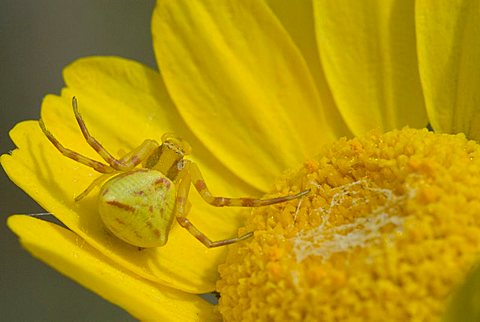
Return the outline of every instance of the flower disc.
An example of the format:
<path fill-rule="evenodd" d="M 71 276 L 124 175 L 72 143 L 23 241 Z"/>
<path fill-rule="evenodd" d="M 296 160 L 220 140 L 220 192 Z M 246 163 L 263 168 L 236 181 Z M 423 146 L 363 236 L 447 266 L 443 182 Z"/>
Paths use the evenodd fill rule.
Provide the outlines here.
<path fill-rule="evenodd" d="M 284 177 L 277 185 L 279 193 L 310 188 L 312 193 L 302 199 L 266 208 L 255 209 L 245 229 L 255 232 L 254 238 L 230 247 L 226 263 L 219 267 L 221 278 L 216 285 L 221 294 L 219 309 L 226 321 L 247 320 L 315 321 L 386 320 L 390 321 L 437 320 L 444 312 L 449 296 L 471 267 L 480 250 L 480 146 L 461 135 L 436 134 L 425 130 L 404 129 L 381 134 L 371 134 L 350 140 L 343 139 L 323 149 L 317 157 L 306 162 L 298 172 Z"/>

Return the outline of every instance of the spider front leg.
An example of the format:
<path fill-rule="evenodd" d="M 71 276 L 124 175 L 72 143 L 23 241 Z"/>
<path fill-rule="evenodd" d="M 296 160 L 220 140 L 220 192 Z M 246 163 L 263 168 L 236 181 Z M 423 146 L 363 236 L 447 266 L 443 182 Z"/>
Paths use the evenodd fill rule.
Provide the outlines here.
<path fill-rule="evenodd" d="M 118 171 L 128 171 L 133 169 L 149 156 L 159 146 L 156 141 L 147 139 L 142 144 L 119 160 L 112 156 L 94 137 L 90 134 L 78 109 L 77 99 L 73 96 L 72 101 L 72 105 L 76 119 L 84 137 L 89 145 L 114 169 Z"/>
<path fill-rule="evenodd" d="M 97 171 L 101 173 L 112 173 L 116 170 L 107 165 L 87 157 L 72 150 L 64 147 L 47 129 L 42 119 L 40 119 L 39 122 L 40 127 L 44 134 L 48 139 L 62 155 L 87 166 L 92 168 Z"/>
<path fill-rule="evenodd" d="M 195 227 L 186 216 L 185 210 L 188 199 L 190 184 L 193 184 L 203 199 L 208 203 L 214 206 L 220 207 L 227 206 L 254 207 L 264 206 L 284 202 L 298 198 L 308 194 L 310 190 L 306 190 L 296 194 L 274 198 L 267 199 L 245 198 L 235 198 L 213 197 L 206 185 L 202 175 L 196 164 L 183 159 L 183 168 L 180 172 L 178 178 L 176 203 L 177 215 L 177 222 L 208 248 L 222 246 L 245 240 L 253 236 L 253 232 L 249 232 L 241 236 L 217 241 L 212 241 Z"/>
<path fill-rule="evenodd" d="M 114 158 L 95 138 L 90 135 L 82 118 L 78 110 L 77 100 L 73 96 L 72 103 L 76 119 L 84 136 L 88 143 L 108 164 L 108 165 L 102 163 L 87 157 L 63 146 L 47 129 L 42 119 L 39 120 L 39 124 L 44 134 L 55 147 L 65 156 L 73 160 L 88 166 L 101 173 L 112 173 L 116 171 L 128 171 L 134 168 L 149 156 L 159 146 L 157 142 L 153 140 L 145 140 L 142 144 L 120 159 Z"/>
<path fill-rule="evenodd" d="M 237 207 L 256 207 L 265 206 L 288 201 L 296 199 L 306 195 L 311 191 L 309 190 L 305 190 L 296 194 L 267 199 L 249 198 L 236 198 L 216 197 L 212 196 L 198 167 L 195 163 L 190 162 L 189 169 L 192 183 L 201 196 L 205 201 L 213 206 L 220 207 L 228 206 Z"/>
<path fill-rule="evenodd" d="M 142 162 L 158 145 L 155 141 L 151 140 L 146 140 L 139 146 L 135 149 L 123 156 L 119 161 L 125 164 L 133 164 L 133 166 L 129 169 L 133 169 L 136 165 L 137 161 L 133 162 L 132 160 L 139 160 Z M 88 195 L 95 187 L 100 186 L 113 175 L 119 171 L 115 171 L 117 172 L 103 174 L 97 178 L 79 195 L 75 199 L 75 201 L 79 201 Z"/>
<path fill-rule="evenodd" d="M 223 246 L 245 240 L 253 236 L 253 232 L 249 232 L 239 237 L 236 237 L 215 241 L 210 240 L 206 235 L 196 228 L 186 216 L 186 210 L 191 182 L 192 182 L 190 170 L 191 162 L 184 160 L 183 163 L 184 167 L 179 173 L 177 182 L 176 211 L 176 216 L 177 222 L 198 240 L 208 248 Z"/>
<path fill-rule="evenodd" d="M 108 165 L 94 160 L 63 146 L 47 129 L 42 119 L 39 120 L 39 124 L 42 131 L 49 140 L 57 149 L 64 156 L 92 168 L 97 171 L 104 174 L 95 180 L 78 196 L 74 199 L 77 201 L 83 198 L 95 187 L 101 184 L 111 176 L 120 171 L 130 171 L 147 158 L 157 149 L 159 145 L 156 141 L 147 139 L 143 143 L 120 159 L 115 158 L 93 137 L 89 133 L 86 127 L 85 123 L 78 110 L 77 100 L 73 96 L 72 103 L 75 116 L 82 132 L 89 145 L 107 161 Z"/>

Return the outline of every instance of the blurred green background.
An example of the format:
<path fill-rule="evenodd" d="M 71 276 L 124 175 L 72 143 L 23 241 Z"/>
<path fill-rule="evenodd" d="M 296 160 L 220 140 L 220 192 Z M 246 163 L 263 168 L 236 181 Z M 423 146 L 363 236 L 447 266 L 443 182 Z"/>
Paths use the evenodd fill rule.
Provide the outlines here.
<path fill-rule="evenodd" d="M 62 68 L 79 57 L 94 55 L 115 55 L 133 59 L 155 67 L 151 43 L 150 20 L 155 1 L 113 0 L 85 0 L 81 1 L 49 0 L 1 0 L 0 5 L 0 80 L 1 84 L 0 103 L 0 153 L 6 153 L 15 148 L 7 133 L 19 120 L 38 119 L 42 98 L 48 93 L 58 94 L 63 86 Z M 0 213 L 2 220 L 0 227 L 0 321 L 133 321 L 132 317 L 122 310 L 73 282 L 31 256 L 19 246 L 16 236 L 6 228 L 5 222 L 8 215 L 14 213 L 30 213 L 43 212 L 40 207 L 10 181 L 4 172 L 0 169 Z"/>

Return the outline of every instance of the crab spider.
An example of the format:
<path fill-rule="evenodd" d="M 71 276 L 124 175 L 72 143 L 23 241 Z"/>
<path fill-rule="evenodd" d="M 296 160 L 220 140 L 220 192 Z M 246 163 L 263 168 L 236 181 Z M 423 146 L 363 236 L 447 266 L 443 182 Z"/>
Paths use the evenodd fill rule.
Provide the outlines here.
<path fill-rule="evenodd" d="M 244 240 L 252 236 L 252 232 L 236 237 L 215 241 L 211 240 L 193 225 L 187 217 L 187 200 L 191 184 L 205 201 L 213 206 L 259 207 L 284 202 L 305 196 L 310 190 L 303 191 L 297 194 L 268 199 L 246 198 L 229 198 L 212 196 L 197 165 L 184 157 L 191 153 L 191 147 L 186 141 L 170 133 L 163 134 L 161 145 L 154 140 L 148 139 L 120 159 L 113 157 L 89 132 L 79 112 L 76 98 L 72 97 L 72 104 L 75 117 L 83 135 L 89 145 L 104 159 L 107 164 L 96 161 L 64 147 L 46 128 L 42 118 L 38 121 L 43 132 L 52 144 L 65 156 L 87 166 L 103 174 L 93 181 L 87 189 L 74 199 L 78 201 L 83 198 L 97 186 L 101 186 L 98 198 L 99 213 L 105 225 L 115 236 L 129 244 L 143 248 L 164 246 L 174 218 L 186 230 L 207 247 L 223 246 Z"/>

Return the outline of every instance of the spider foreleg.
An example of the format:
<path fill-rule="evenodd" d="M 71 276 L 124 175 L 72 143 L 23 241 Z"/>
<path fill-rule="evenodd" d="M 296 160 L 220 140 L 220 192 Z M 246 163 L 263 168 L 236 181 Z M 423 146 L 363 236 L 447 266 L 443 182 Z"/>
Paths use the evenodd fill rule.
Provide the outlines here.
<path fill-rule="evenodd" d="M 126 154 L 121 158 L 117 161 L 122 164 L 129 170 L 134 168 L 145 160 L 152 152 L 158 148 L 159 144 L 154 140 L 147 139 L 140 145 L 133 150 Z"/>
<path fill-rule="evenodd" d="M 180 216 L 177 217 L 177 222 L 198 240 L 207 247 L 210 248 L 228 245 L 234 243 L 242 241 L 249 238 L 253 236 L 253 232 L 249 232 L 241 236 L 222 240 L 215 241 L 211 241 L 205 234 L 201 232 L 192 224 L 188 218 Z"/>
<path fill-rule="evenodd" d="M 110 173 L 114 172 L 114 169 L 107 165 L 94 160 L 80 154 L 72 150 L 65 148 L 46 128 L 44 123 L 42 119 L 40 119 L 39 122 L 40 127 L 45 135 L 49 140 L 57 149 L 63 155 L 73 160 L 83 164 L 90 167 L 99 172 L 104 173 Z"/>
<path fill-rule="evenodd" d="M 198 167 L 194 162 L 190 162 L 189 166 L 189 170 L 192 182 L 194 186 L 204 200 L 213 206 L 220 207 L 228 206 L 239 207 L 254 207 L 265 206 L 288 201 L 296 199 L 306 195 L 311 191 L 309 190 L 305 190 L 296 194 L 267 199 L 249 198 L 235 198 L 212 196 Z"/>
<path fill-rule="evenodd" d="M 185 163 L 185 167 L 180 171 L 177 182 L 176 211 L 176 216 L 177 222 L 198 240 L 208 248 L 223 246 L 245 240 L 253 236 L 253 232 L 249 232 L 239 237 L 235 237 L 216 241 L 212 241 L 203 233 L 194 226 L 188 218 L 186 218 L 188 203 L 188 198 L 191 182 L 191 173 L 189 168 L 192 163 Z"/>
<path fill-rule="evenodd" d="M 128 171 L 134 168 L 152 153 L 152 151 L 158 147 L 158 143 L 153 140 L 146 140 L 139 146 L 119 160 L 113 156 L 90 134 L 78 109 L 77 99 L 73 96 L 72 102 L 74 113 L 78 124 L 84 137 L 89 145 L 114 169 L 120 171 Z"/>
<path fill-rule="evenodd" d="M 76 197 L 75 198 L 76 203 L 88 195 L 95 187 L 99 186 L 112 176 L 115 173 L 108 173 L 100 176 L 93 181 L 81 194 Z"/>

